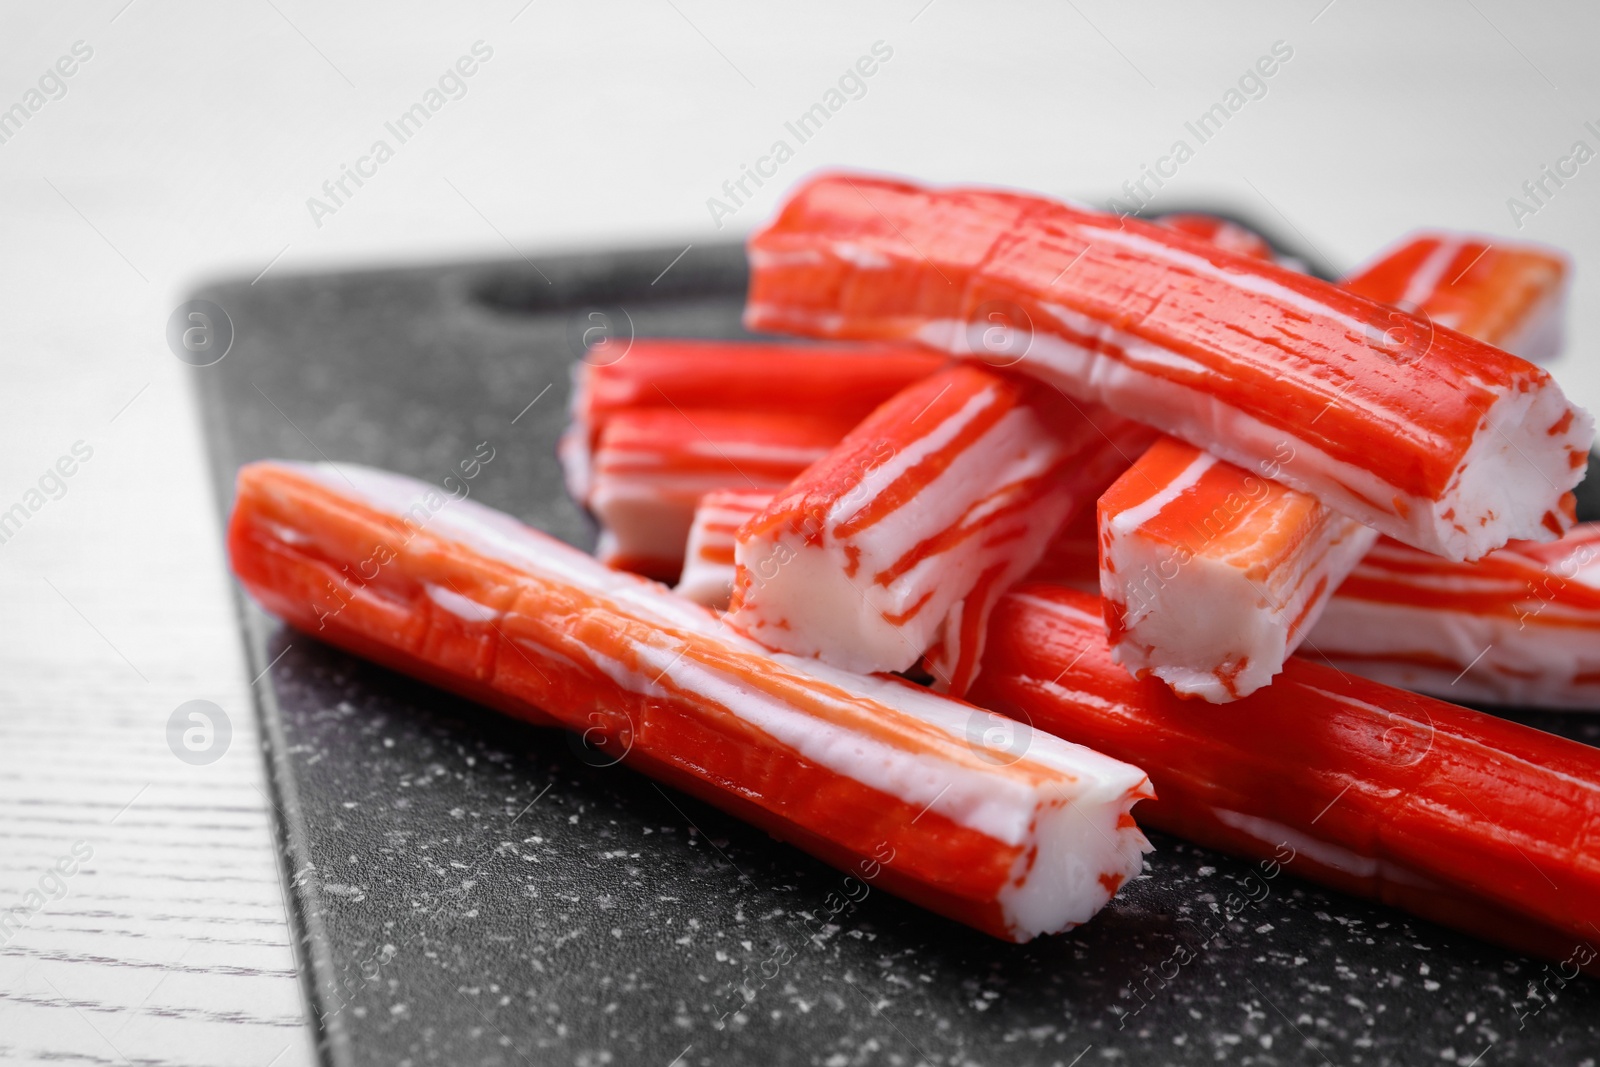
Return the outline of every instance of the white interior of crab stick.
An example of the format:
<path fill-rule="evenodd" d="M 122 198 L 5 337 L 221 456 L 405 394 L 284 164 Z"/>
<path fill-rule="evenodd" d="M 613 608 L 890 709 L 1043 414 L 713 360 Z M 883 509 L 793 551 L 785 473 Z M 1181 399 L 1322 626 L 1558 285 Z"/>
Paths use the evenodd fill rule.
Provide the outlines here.
<path fill-rule="evenodd" d="M 1218 703 L 1240 698 L 1269 683 L 1315 621 L 1335 589 L 1376 540 L 1377 532 L 1331 510 L 1314 498 L 1260 478 L 1173 438 L 1158 440 L 1100 499 L 1101 586 L 1115 658 L 1137 676 L 1155 674 L 1178 693 Z"/>
<path fill-rule="evenodd" d="M 1064 405 L 1053 391 L 970 367 L 955 367 L 909 387 L 881 407 L 824 459 L 805 472 L 739 532 L 735 555 L 738 571 L 730 621 L 769 647 L 865 672 L 908 669 L 943 636 L 960 609 L 975 612 L 977 647 L 966 647 L 968 662 L 977 658 L 989 602 L 1036 563 L 1061 525 L 1110 479 L 1109 467 L 1121 458 L 1107 443 L 1132 425 L 1098 409 L 1088 415 Z M 937 679 L 958 694 L 970 678 Z"/>

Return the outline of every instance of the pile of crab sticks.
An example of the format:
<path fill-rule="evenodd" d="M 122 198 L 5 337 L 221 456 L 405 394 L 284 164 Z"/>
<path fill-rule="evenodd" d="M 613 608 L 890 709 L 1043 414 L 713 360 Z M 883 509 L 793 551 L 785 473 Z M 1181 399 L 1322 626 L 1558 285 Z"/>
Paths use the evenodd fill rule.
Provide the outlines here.
<path fill-rule="evenodd" d="M 1246 858 L 1290 860 L 1290 872 L 1543 957 L 1562 958 L 1600 937 L 1600 750 L 1437 699 L 1600 711 L 1600 527 L 1576 523 L 1572 490 L 1584 477 L 1595 426 L 1537 363 L 1559 352 L 1568 265 L 1546 249 L 1437 232 L 1412 237 L 1338 284 L 1314 278 L 1238 224 L 1191 213 L 1148 222 L 1018 193 L 833 174 L 809 179 L 750 243 L 749 329 L 791 338 L 758 342 L 637 340 L 622 357 L 579 362 L 560 457 L 570 490 L 602 527 L 594 558 L 480 505 L 399 476 L 348 466 L 255 463 L 241 470 L 228 538 L 234 572 L 264 608 L 327 642 L 524 719 L 598 734 L 632 765 L 931 910 L 1014 942 L 1088 921 L 1143 866 L 1145 824 Z"/>

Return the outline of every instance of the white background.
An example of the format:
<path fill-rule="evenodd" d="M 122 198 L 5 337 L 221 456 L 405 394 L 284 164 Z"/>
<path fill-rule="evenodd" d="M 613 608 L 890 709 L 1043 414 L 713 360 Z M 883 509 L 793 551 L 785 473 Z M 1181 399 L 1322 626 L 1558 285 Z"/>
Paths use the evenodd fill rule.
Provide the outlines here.
<path fill-rule="evenodd" d="M 12 105 L 80 39 L 94 55 L 0 150 L 0 510 L 10 506 L 78 439 L 95 455 L 0 551 L 0 824 L 19 834 L 45 811 L 61 816 L 4 846 L 0 907 L 9 906 L 75 837 L 96 841 L 97 860 L 0 955 L 0 1056 L 24 1060 L 49 1052 L 236 1063 L 299 1062 L 305 1055 L 281 916 L 250 947 L 209 942 L 208 917 L 279 913 L 245 677 L 188 388 L 162 337 L 168 312 L 199 278 L 394 262 L 729 238 L 759 223 L 785 187 L 811 169 L 845 163 L 941 181 L 991 181 L 1099 203 L 1158 157 L 1277 40 L 1294 56 L 1161 193 L 1153 209 L 1208 203 L 1247 212 L 1347 270 L 1414 226 L 1458 228 L 1558 244 L 1576 260 L 1569 353 L 1554 369 L 1576 400 L 1600 409 L 1600 161 L 1591 162 L 1517 231 L 1506 204 L 1525 182 L 1600 126 L 1600 9 L 1591 4 L 1308 2 L 982 4 L 960 0 L 769 5 L 683 0 L 560 5 L 551 0 L 330 5 L 300 0 L 6 4 L 0 16 L 0 109 Z M 706 204 L 879 40 L 894 57 L 722 230 L 713 225 Z M 319 228 L 306 204 L 479 39 L 494 50 L 467 87 Z M 229 755 L 208 768 L 183 765 L 167 750 L 163 727 L 175 706 L 198 697 L 221 704 L 237 730 Z M 198 873 L 224 869 L 208 830 L 182 828 L 211 804 L 260 850 L 227 852 L 233 872 L 210 904 L 175 905 Z M 127 931 L 93 934 L 67 914 L 99 893 L 131 900 Z M 185 966 L 247 957 L 256 977 L 201 981 Z M 209 1012 L 248 1008 L 258 1023 L 221 1026 Z M 82 962 L 88 951 L 150 966 L 129 969 Z M 173 827 L 157 847 L 141 839 L 141 820 Z M 147 918 L 157 906 L 186 908 L 191 922 Z"/>

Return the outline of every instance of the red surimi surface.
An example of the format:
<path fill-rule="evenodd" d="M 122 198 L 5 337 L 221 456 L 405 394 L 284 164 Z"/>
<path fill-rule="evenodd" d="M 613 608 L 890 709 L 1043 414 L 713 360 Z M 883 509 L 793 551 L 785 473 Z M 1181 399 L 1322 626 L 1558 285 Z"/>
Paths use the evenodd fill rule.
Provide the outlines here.
<path fill-rule="evenodd" d="M 1566 959 L 1576 940 L 1591 941 L 1600 918 L 1600 750 L 1534 729 L 1355 677 L 1295 656 L 1272 686 L 1233 703 L 1209 707 L 1181 700 L 1155 679 L 1136 680 L 1111 660 L 1096 598 L 1059 587 L 1028 585 L 1013 591 L 995 609 L 986 661 L 972 695 L 986 706 L 1147 769 L 1159 797 L 1138 806 L 1140 821 L 1210 847 L 1282 864 L 1290 872 L 1549 959 Z"/>
<path fill-rule="evenodd" d="M 1092 405 L 1077 405 L 1042 383 L 960 364 L 908 387 L 876 410 L 823 459 L 805 471 L 737 533 L 737 570 L 729 618 L 742 631 L 771 647 L 860 671 L 903 670 L 926 658 L 936 687 L 960 695 L 978 668 L 989 607 L 1004 590 L 1036 564 L 1063 524 L 1091 501 L 1151 438 L 1153 432 Z"/>
<path fill-rule="evenodd" d="M 1102 587 L 1115 657 L 1136 674 L 1155 674 L 1180 693 L 1218 702 L 1235 699 L 1267 684 L 1315 624 L 1335 590 L 1373 545 L 1376 534 L 1309 495 L 1268 481 L 1264 473 L 1222 461 L 1191 445 L 1168 438 L 1146 453 L 1101 499 Z M 1559 338 L 1564 266 L 1560 259 L 1535 246 L 1488 243 L 1459 235 L 1429 234 L 1408 241 L 1345 283 L 1350 290 L 1413 310 L 1433 322 L 1450 324 L 1482 340 L 1509 348 L 1511 340 Z M 1457 636 L 1429 641 L 1430 648 L 1458 646 Z M 1381 624 L 1365 631 L 1370 643 L 1392 628 Z M 1194 228 L 1206 233 L 1202 216 Z"/>
<path fill-rule="evenodd" d="M 1139 869 L 1148 846 L 1127 811 L 1151 792 L 1141 770 L 1051 737 L 1035 736 L 1023 752 L 990 746 L 986 711 L 894 678 L 851 675 L 814 662 L 773 656 L 722 626 L 713 614 L 652 582 L 607 568 L 582 553 L 472 501 L 451 499 L 430 485 L 362 468 L 259 463 L 241 469 L 227 538 L 232 567 L 261 606 L 316 637 L 514 716 L 579 731 L 598 751 L 715 804 L 871 884 L 1002 938 L 1018 941 L 1085 922 Z"/>
<path fill-rule="evenodd" d="M 569 426 L 559 445 L 571 492 L 581 502 L 588 497 L 588 466 L 607 423 L 617 413 L 644 408 L 709 409 L 811 415 L 851 425 L 904 386 L 937 370 L 947 360 L 938 354 L 906 346 L 869 344 L 824 345 L 639 338 L 622 348 L 600 345 L 574 366 Z"/>
<path fill-rule="evenodd" d="M 694 508 L 704 493 L 732 486 L 777 490 L 827 453 L 854 424 L 853 419 L 814 413 L 780 413 L 721 408 L 643 407 L 617 411 L 607 418 L 592 458 L 586 504 L 602 525 L 597 554 L 608 565 L 668 581 L 679 574 Z"/>
<path fill-rule="evenodd" d="M 1288 448 L 1273 477 L 1412 545 L 1453 558 L 1475 558 L 1511 539 L 1557 537 L 1567 526 L 1559 501 L 1582 477 L 1593 435 L 1592 418 L 1570 405 L 1546 372 L 1526 361 L 1411 314 L 1251 256 L 1235 254 L 1167 228 L 1025 195 L 981 189 L 934 189 L 862 175 L 824 175 L 803 185 L 768 227 L 751 238 L 752 281 L 745 322 L 753 328 L 832 338 L 915 341 L 971 358 L 997 359 L 1244 466 L 1270 463 Z"/>

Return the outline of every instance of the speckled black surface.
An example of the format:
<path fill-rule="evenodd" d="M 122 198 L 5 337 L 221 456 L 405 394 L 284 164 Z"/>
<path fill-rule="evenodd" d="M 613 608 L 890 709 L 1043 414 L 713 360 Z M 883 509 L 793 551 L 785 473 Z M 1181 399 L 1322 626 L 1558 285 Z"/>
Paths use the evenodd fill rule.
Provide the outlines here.
<path fill-rule="evenodd" d="M 1600 985 L 1583 979 L 1559 989 L 1544 966 L 1438 927 L 1156 834 L 1147 872 L 1084 929 L 1024 946 L 1003 945 L 875 892 L 830 916 L 845 887 L 843 875 L 699 803 L 656 785 L 561 733 L 527 727 L 339 653 L 244 606 L 244 623 L 255 670 L 271 669 L 258 691 L 308 992 L 332 1064 L 1081 1064 L 1590 1064 L 1600 1059 Z M 224 502 L 238 464 L 266 456 L 363 462 L 438 481 L 485 440 L 496 454 L 473 485 L 474 496 L 580 545 L 589 543 L 587 522 L 563 496 L 551 449 L 564 417 L 568 365 L 596 307 L 643 333 L 737 337 L 744 273 L 738 248 L 697 246 L 653 285 L 678 248 L 537 262 L 473 265 L 222 284 L 202 293 L 231 313 L 238 341 L 220 365 L 195 371 Z M 1600 716 L 1543 716 L 1526 721 L 1600 744 Z"/>

